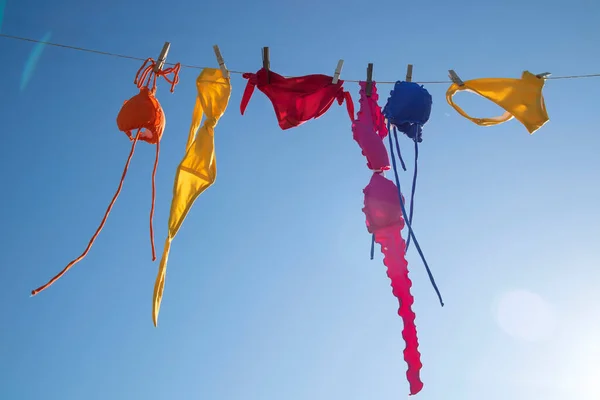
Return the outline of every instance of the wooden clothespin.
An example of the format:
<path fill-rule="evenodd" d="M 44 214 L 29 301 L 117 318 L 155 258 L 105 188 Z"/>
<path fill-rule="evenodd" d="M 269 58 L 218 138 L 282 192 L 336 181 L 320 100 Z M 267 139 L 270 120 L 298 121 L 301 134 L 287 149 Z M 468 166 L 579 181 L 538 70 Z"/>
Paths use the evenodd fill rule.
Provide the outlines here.
<path fill-rule="evenodd" d="M 552 74 L 549 72 L 545 72 L 543 73 L 538 74 L 535 76 L 541 79 L 544 79 L 550 76 Z"/>
<path fill-rule="evenodd" d="M 457 84 L 459 86 L 464 86 L 464 83 L 459 77 L 454 70 L 449 70 L 449 76 L 453 83 Z"/>
<path fill-rule="evenodd" d="M 162 49 L 160 54 L 155 64 L 154 71 L 156 73 L 160 72 L 164 66 L 168 53 L 170 49 L 170 44 L 169 42 L 165 42 Z"/>
<path fill-rule="evenodd" d="M 213 47 L 219 66 L 220 69 L 223 75 L 226 79 L 230 78 L 229 72 L 226 67 L 218 45 L 214 45 Z"/>
<path fill-rule="evenodd" d="M 406 78 L 406 82 L 411 82 L 412 80 L 412 76 L 413 66 L 412 64 L 408 64 L 407 67 Z"/>
<path fill-rule="evenodd" d="M 372 88 L 372 81 L 373 67 L 373 63 L 369 63 L 368 65 L 367 72 L 366 91 L 367 98 L 371 96 Z"/>
<path fill-rule="evenodd" d="M 263 57 L 263 67 L 267 72 L 267 83 L 270 83 L 269 73 L 270 67 L 269 48 L 270 47 L 263 47 L 263 53 L 262 51 Z"/>
<path fill-rule="evenodd" d="M 345 60 L 341 59 L 338 62 L 338 63 L 335 70 L 332 82 L 332 84 L 337 84 L 340 76 L 344 61 Z"/>

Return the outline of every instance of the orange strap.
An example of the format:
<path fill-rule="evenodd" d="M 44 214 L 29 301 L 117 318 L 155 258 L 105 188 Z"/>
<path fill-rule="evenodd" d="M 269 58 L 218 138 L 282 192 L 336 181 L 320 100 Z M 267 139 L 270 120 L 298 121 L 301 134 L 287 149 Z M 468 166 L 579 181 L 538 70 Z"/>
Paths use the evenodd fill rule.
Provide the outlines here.
<path fill-rule="evenodd" d="M 139 135 L 139 129 L 133 142 L 118 188 L 111 201 L 99 226 L 89 242 L 84 252 L 78 257 L 70 262 L 60 273 L 55 276 L 46 284 L 32 291 L 31 294 L 33 296 L 48 288 L 59 279 L 72 267 L 80 261 L 86 256 L 105 224 L 109 214 L 121 191 L 128 169 L 130 162 L 132 158 Z"/>
<path fill-rule="evenodd" d="M 171 84 L 170 92 L 174 92 L 174 87 L 178 84 L 179 80 L 180 63 L 175 64 L 173 67 L 159 70 L 158 72 L 155 72 L 156 62 L 151 58 L 147 58 L 143 64 L 137 72 L 134 81 L 138 88 L 148 87 L 153 94 L 156 89 L 156 83 L 159 76 L 162 76 L 165 80 Z M 159 157 L 160 147 L 159 140 L 156 145 L 156 156 L 152 176 L 152 201 L 150 215 L 150 236 L 152 252 L 152 261 L 156 261 L 156 255 L 154 241 L 153 220 L 155 200 L 155 194 L 156 190 L 155 185 L 155 180 Z M 173 73 L 173 77 L 171 80 L 168 75 Z"/>
<path fill-rule="evenodd" d="M 159 158 L 160 146 L 160 140 L 156 144 L 156 153 L 154 165 L 152 175 L 152 199 L 150 215 L 150 236 L 152 252 L 152 261 L 156 261 L 156 255 L 154 242 L 153 219 L 155 203 L 155 196 L 156 188 L 155 181 L 158 163 Z"/>
<path fill-rule="evenodd" d="M 145 86 L 149 88 L 154 93 L 158 76 L 161 76 L 172 85 L 170 90 L 173 94 L 175 85 L 179 84 L 179 72 L 181 66 L 179 62 L 172 67 L 160 70 L 154 73 L 154 69 L 157 63 L 151 58 L 147 58 L 136 74 L 134 81 L 138 88 Z M 168 75 L 173 73 L 173 77 L 171 80 Z"/>

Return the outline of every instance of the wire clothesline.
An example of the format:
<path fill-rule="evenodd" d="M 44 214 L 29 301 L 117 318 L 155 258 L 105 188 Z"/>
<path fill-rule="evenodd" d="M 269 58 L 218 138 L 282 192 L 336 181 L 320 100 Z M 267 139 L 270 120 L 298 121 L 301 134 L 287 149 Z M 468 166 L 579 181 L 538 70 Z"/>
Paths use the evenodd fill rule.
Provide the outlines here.
<path fill-rule="evenodd" d="M 79 51 L 114 57 L 142 61 L 144 61 L 148 58 L 143 58 L 132 56 L 97 50 L 81 47 L 39 40 L 17 36 L 0 33 L 0 37 L 10 39 L 36 43 L 63 48 Z M 595 73 L 593 74 L 574 75 L 562 76 L 550 76 L 545 78 L 546 80 L 575 79 L 600 77 L 600 73 Z M 415 81 L 415 83 L 424 84 L 450 84 L 453 82 L 449 80 L 445 81 Z M 200 70 L 212 67 L 199 66 L 179 63 L 182 68 L 194 69 L 198 69 Z M 395 84 L 397 80 L 395 81 L 375 81 L 379 84 Z M 246 72 L 230 70 L 228 69 L 229 73 L 241 75 Z M 346 82 L 351 82 L 358 83 L 362 80 L 342 79 Z M 176 65 L 173 63 L 165 62 L 166 65 Z"/>

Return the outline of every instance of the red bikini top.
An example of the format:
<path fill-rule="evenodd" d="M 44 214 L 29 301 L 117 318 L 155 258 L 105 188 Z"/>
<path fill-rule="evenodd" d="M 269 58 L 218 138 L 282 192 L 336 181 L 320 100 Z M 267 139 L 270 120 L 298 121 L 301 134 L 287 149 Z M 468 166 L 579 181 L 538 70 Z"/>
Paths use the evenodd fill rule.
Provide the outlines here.
<path fill-rule="evenodd" d="M 350 93 L 343 90 L 343 80 L 338 80 L 337 84 L 332 83 L 333 77 L 319 74 L 288 78 L 262 68 L 256 74 L 244 72 L 243 77 L 248 80 L 240 106 L 242 116 L 256 86 L 271 100 L 280 126 L 283 130 L 298 126 L 309 120 L 318 118 L 328 110 L 336 99 L 341 106 L 345 99 L 350 120 L 354 120 L 354 106 Z"/>

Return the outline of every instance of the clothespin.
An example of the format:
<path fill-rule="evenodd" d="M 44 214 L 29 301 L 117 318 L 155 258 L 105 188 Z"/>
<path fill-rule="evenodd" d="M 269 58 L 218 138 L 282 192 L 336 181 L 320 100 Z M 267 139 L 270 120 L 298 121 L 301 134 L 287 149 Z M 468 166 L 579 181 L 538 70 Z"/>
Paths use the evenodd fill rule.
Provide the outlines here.
<path fill-rule="evenodd" d="M 454 70 L 449 70 L 449 76 L 453 83 L 457 84 L 459 86 L 464 86 L 464 83 L 455 72 Z"/>
<path fill-rule="evenodd" d="M 269 51 L 269 47 L 263 47 L 263 67 L 267 72 L 267 83 L 270 83 L 269 72 L 270 66 Z"/>
<path fill-rule="evenodd" d="M 366 91 L 367 98 L 371 96 L 372 88 L 372 81 L 373 67 L 373 63 L 369 63 L 368 65 L 367 72 Z"/>
<path fill-rule="evenodd" d="M 155 64 L 154 71 L 156 73 L 160 72 L 164 66 L 170 47 L 170 43 L 169 42 L 165 42 L 162 49 L 160 54 Z"/>
<path fill-rule="evenodd" d="M 412 64 L 408 64 L 407 67 L 406 78 L 406 82 L 411 82 L 412 80 L 412 76 L 413 66 Z"/>
<path fill-rule="evenodd" d="M 551 75 L 551 73 L 549 72 L 545 72 L 543 73 L 538 74 L 535 76 L 541 79 L 544 79 Z"/>
<path fill-rule="evenodd" d="M 340 76 L 344 61 L 343 59 L 340 59 L 335 70 L 332 82 L 332 84 L 337 84 Z"/>
<path fill-rule="evenodd" d="M 213 48 L 221 71 L 223 75 L 226 79 L 230 78 L 229 72 L 226 67 L 218 45 L 214 45 Z"/>

